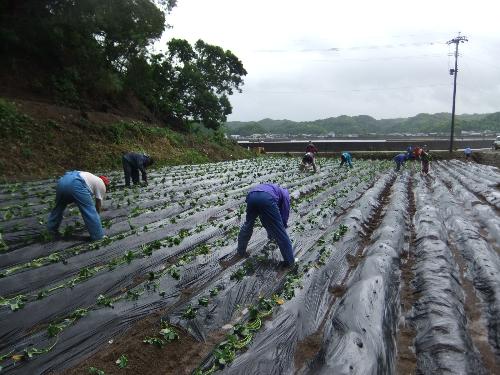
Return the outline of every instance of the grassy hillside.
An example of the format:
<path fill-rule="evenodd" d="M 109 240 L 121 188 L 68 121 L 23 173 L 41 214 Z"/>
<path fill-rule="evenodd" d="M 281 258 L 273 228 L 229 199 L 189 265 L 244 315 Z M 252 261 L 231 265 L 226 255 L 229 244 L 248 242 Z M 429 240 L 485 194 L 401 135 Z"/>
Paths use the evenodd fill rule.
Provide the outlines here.
<path fill-rule="evenodd" d="M 110 169 L 121 168 L 121 155 L 128 151 L 143 151 L 153 156 L 158 162 L 155 166 L 191 163 L 199 163 L 249 157 L 250 153 L 233 142 L 226 140 L 221 132 L 216 132 L 201 128 L 197 128 L 188 133 L 179 133 L 166 128 L 148 124 L 135 120 L 108 113 L 98 112 L 83 112 L 65 107 L 36 102 L 21 101 L 13 102 L 0 98 L 0 171 L 1 181 L 51 177 L 59 175 L 67 170 L 76 169 L 97 172 Z"/>
<path fill-rule="evenodd" d="M 387 119 L 377 120 L 367 115 L 353 116 L 341 116 L 312 121 L 298 122 L 287 120 L 279 120 L 265 119 L 255 122 L 226 122 L 225 131 L 229 134 L 245 135 L 270 133 L 275 134 L 308 134 L 323 135 L 333 132 L 338 135 L 349 134 L 358 134 L 379 133 L 377 134 L 428 132 L 448 132 L 451 120 L 451 114 L 447 113 L 426 114 L 422 113 L 409 118 Z M 477 131 L 488 130 L 500 132 L 500 112 L 489 114 L 456 115 L 456 130 L 473 130 Z"/>

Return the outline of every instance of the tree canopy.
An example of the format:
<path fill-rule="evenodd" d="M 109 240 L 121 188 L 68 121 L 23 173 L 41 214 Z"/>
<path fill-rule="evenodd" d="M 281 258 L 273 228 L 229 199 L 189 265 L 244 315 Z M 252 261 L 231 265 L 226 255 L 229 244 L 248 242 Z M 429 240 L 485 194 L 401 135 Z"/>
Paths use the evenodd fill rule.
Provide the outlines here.
<path fill-rule="evenodd" d="M 152 55 L 147 48 L 162 35 L 166 27 L 166 15 L 176 4 L 176 0 L 5 0 L 0 3 L 0 53 L 7 58 L 0 62 L 4 77 L 9 74 L 24 76 L 30 71 L 33 76 L 30 85 L 69 104 L 76 104 L 86 101 L 108 100 L 115 103 L 129 93 L 136 94 L 158 117 L 183 123 L 187 121 L 198 121 L 216 130 L 232 110 L 228 97 L 243 84 L 242 77 L 247 74 L 240 60 L 230 51 L 206 43 L 200 40 L 192 47 L 186 40 L 172 39 L 165 54 Z"/>

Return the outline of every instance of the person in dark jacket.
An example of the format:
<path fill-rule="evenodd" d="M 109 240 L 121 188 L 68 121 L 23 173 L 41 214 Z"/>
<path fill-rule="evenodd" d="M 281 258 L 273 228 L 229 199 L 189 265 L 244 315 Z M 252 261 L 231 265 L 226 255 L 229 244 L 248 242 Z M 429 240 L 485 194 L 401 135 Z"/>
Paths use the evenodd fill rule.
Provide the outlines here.
<path fill-rule="evenodd" d="M 317 171 L 317 169 L 314 158 L 314 153 L 310 152 L 308 152 L 303 156 L 302 161 L 302 162 L 299 168 L 301 172 L 305 170 L 310 166 L 314 167 L 313 168 L 314 173 L 318 172 Z"/>
<path fill-rule="evenodd" d="M 393 160 L 396 164 L 395 171 L 397 172 L 399 171 L 401 167 L 409 158 L 408 153 L 404 154 L 405 153 L 403 153 L 396 155 Z"/>
<path fill-rule="evenodd" d="M 142 179 L 145 185 L 148 183 L 147 178 L 146 168 L 154 163 L 153 159 L 147 155 L 131 152 L 130 152 L 123 155 L 122 160 L 123 167 L 125 178 L 125 186 L 128 187 L 130 186 L 130 179 L 132 179 L 133 184 L 139 184 L 139 170 L 142 175 Z"/>
<path fill-rule="evenodd" d="M 306 147 L 306 153 L 311 153 L 315 154 L 318 153 L 318 149 L 316 148 L 312 142 L 309 142 L 307 146 Z"/>
<path fill-rule="evenodd" d="M 260 184 L 251 188 L 246 198 L 247 207 L 246 210 L 246 220 L 239 232 L 237 252 L 242 258 L 247 255 L 246 251 L 248 243 L 252 235 L 255 221 L 259 216 L 262 226 L 266 229 L 269 238 L 275 239 L 277 243 L 286 266 L 290 266 L 294 264 L 294 257 L 292 244 L 286 230 L 288 222 L 290 207 L 290 197 L 287 189 L 282 188 L 276 184 Z"/>

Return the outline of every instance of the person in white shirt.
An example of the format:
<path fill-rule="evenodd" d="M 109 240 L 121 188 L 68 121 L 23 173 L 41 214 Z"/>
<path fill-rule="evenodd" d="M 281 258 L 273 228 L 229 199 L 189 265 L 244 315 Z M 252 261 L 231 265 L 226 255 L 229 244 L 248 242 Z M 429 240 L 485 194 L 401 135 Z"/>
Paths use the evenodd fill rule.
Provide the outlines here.
<path fill-rule="evenodd" d="M 78 207 L 88 230 L 92 241 L 98 240 L 104 238 L 104 233 L 99 214 L 101 210 L 106 191 L 109 184 L 109 179 L 105 176 L 96 176 L 88 172 L 74 171 L 70 171 L 59 179 L 56 190 L 55 208 L 51 212 L 48 219 L 47 228 L 50 233 L 57 236 L 59 235 L 58 229 L 61 223 L 66 206 L 70 203 L 75 203 Z"/>

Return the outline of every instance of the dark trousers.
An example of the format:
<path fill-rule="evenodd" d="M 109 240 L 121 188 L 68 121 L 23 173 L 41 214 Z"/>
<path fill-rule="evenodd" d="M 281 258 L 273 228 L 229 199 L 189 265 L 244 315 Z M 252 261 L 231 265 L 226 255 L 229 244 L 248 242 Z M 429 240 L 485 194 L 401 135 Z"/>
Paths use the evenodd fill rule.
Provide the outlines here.
<path fill-rule="evenodd" d="M 125 184 L 126 186 L 130 186 L 130 179 L 132 179 L 133 184 L 135 184 L 139 183 L 139 169 L 134 167 L 125 157 L 122 157 L 122 161 L 125 178 Z"/>
<path fill-rule="evenodd" d="M 247 205 L 246 216 L 246 220 L 240 230 L 238 238 L 238 253 L 244 256 L 249 241 L 252 235 L 255 222 L 258 217 L 271 238 L 275 239 L 285 262 L 290 265 L 294 263 L 294 258 L 292 245 L 283 223 L 277 203 L 271 195 L 265 192 L 259 192 L 257 191 L 248 193 L 246 200 Z"/>
<path fill-rule="evenodd" d="M 345 164 L 349 165 L 350 168 L 354 168 L 353 167 L 351 160 L 343 157 L 342 156 L 341 161 L 340 167 L 341 167 Z"/>
<path fill-rule="evenodd" d="M 421 162 L 422 168 L 422 172 L 426 174 L 429 172 L 429 161 L 425 160 L 422 160 L 422 164 Z"/>

